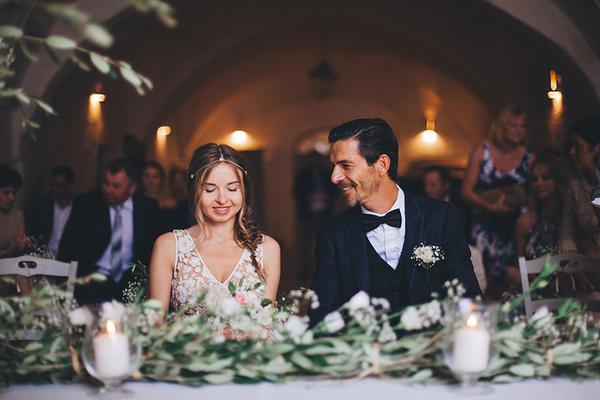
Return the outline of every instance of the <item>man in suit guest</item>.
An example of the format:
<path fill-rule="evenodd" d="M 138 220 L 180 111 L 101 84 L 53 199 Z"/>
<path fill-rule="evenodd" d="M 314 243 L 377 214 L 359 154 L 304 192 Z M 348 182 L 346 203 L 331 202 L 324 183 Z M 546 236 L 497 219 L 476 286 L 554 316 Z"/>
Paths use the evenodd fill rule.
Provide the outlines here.
<path fill-rule="evenodd" d="M 123 290 L 132 278 L 131 263 L 139 260 L 147 265 L 158 229 L 158 205 L 155 200 L 136 193 L 137 170 L 130 162 L 123 159 L 118 159 L 109 164 L 105 172 L 101 191 L 82 194 L 74 199 L 72 211 L 60 244 L 58 258 L 65 261 L 75 260 L 79 261 L 78 276 L 84 276 L 97 272 L 106 275 L 107 281 L 83 286 L 76 289 L 75 295 L 80 304 L 95 303 L 112 299 L 120 299 Z"/>
<path fill-rule="evenodd" d="M 316 249 L 317 270 L 313 282 L 313 288 L 319 297 L 320 307 L 311 315 L 314 321 L 337 309 L 359 291 L 365 291 L 371 296 L 385 298 L 390 302 L 391 311 L 397 311 L 409 305 L 430 301 L 432 292 L 443 294 L 445 281 L 456 278 L 465 286 L 467 296 L 473 297 L 481 294 L 470 259 L 470 254 L 456 209 L 451 203 L 428 198 L 403 191 L 397 184 L 398 143 L 389 125 L 381 119 L 357 119 L 331 129 L 329 136 L 331 146 L 330 159 L 333 165 L 331 180 L 338 188 L 351 208 L 336 217 L 319 231 Z M 427 271 L 411 258 L 415 247 L 422 245 L 440 247 L 445 256 Z"/>
<path fill-rule="evenodd" d="M 36 240 L 37 244 L 46 245 L 54 254 L 58 253 L 59 244 L 67 221 L 72 210 L 73 188 L 75 177 L 73 170 L 69 167 L 65 165 L 59 165 L 52 169 L 49 182 L 50 186 L 48 195 L 40 196 L 33 199 L 30 203 L 26 211 L 26 225 L 27 233 Z"/>

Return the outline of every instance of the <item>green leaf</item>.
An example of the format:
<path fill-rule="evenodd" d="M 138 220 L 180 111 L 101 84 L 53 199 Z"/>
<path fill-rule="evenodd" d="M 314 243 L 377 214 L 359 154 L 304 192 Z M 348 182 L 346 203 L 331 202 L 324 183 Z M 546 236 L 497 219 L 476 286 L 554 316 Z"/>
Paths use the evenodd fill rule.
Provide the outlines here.
<path fill-rule="evenodd" d="M 536 353 L 530 352 L 529 353 L 528 351 L 527 356 L 530 360 L 531 361 L 537 364 L 541 364 L 542 365 L 546 364 L 546 360 L 540 355 Z"/>
<path fill-rule="evenodd" d="M 210 363 L 206 361 L 195 361 L 183 367 L 185 369 L 194 372 L 212 372 L 221 370 L 232 365 L 233 361 L 233 358 L 228 358 L 223 359 Z"/>
<path fill-rule="evenodd" d="M 524 377 L 531 377 L 535 375 L 535 368 L 530 364 L 519 364 L 509 367 L 509 371 L 515 375 L 521 376 Z"/>
<path fill-rule="evenodd" d="M 24 350 L 28 352 L 31 352 L 42 349 L 44 347 L 41 343 L 37 342 L 32 342 L 28 344 L 27 345 Z"/>
<path fill-rule="evenodd" d="M 555 347 L 551 350 L 553 358 L 555 358 L 563 356 L 570 355 L 576 352 L 580 349 L 580 344 L 578 343 L 564 343 Z"/>
<path fill-rule="evenodd" d="M 270 299 L 265 298 L 265 299 L 262 300 L 260 304 L 261 304 L 262 307 L 265 307 L 270 305 L 274 302 Z"/>
<path fill-rule="evenodd" d="M 305 351 L 305 355 L 322 355 L 333 354 L 337 354 L 337 349 L 334 347 L 323 345 L 318 345 L 307 348 Z"/>
<path fill-rule="evenodd" d="M 409 382 L 414 384 L 417 383 L 421 383 L 425 381 L 426 381 L 432 377 L 433 373 L 431 369 L 424 369 L 411 376 L 408 380 Z"/>
<path fill-rule="evenodd" d="M 508 383 L 513 382 L 517 379 L 516 378 L 510 375 L 504 374 L 496 376 L 492 380 L 492 382 L 497 383 Z"/>
<path fill-rule="evenodd" d="M 125 66 L 121 66 L 120 69 L 121 74 L 125 80 L 135 87 L 139 87 L 140 86 L 142 82 L 141 80 L 135 72 L 129 67 Z"/>
<path fill-rule="evenodd" d="M 90 55 L 90 59 L 92 63 L 101 73 L 106 74 L 111 70 L 111 67 L 106 58 L 97 53 L 91 51 Z"/>
<path fill-rule="evenodd" d="M 56 115 L 56 113 L 52 107 L 47 103 L 39 99 L 34 99 L 38 106 L 43 109 L 46 113 L 52 115 Z"/>
<path fill-rule="evenodd" d="M 1 25 L 0 28 L 0 37 L 15 38 L 19 38 L 23 36 L 23 31 L 19 28 L 15 26 L 9 25 Z"/>
<path fill-rule="evenodd" d="M 25 41 L 21 40 L 20 42 L 19 40 L 19 46 L 22 52 L 30 61 L 34 62 L 38 61 L 38 58 L 28 46 Z"/>
<path fill-rule="evenodd" d="M 235 284 L 231 281 L 229 281 L 228 285 L 228 289 L 231 295 L 234 296 L 236 295 L 237 289 Z"/>
<path fill-rule="evenodd" d="M 312 370 L 314 366 L 312 361 L 301 353 L 297 351 L 291 354 L 290 361 L 304 369 L 308 370 Z"/>
<path fill-rule="evenodd" d="M 111 34 L 101 25 L 94 23 L 87 23 L 84 29 L 84 34 L 90 41 L 99 46 L 104 47 L 110 47 L 113 42 L 113 38 Z"/>
<path fill-rule="evenodd" d="M 62 65 L 62 61 L 60 59 L 52 49 L 52 48 L 45 43 L 44 42 L 44 47 L 47 53 L 51 59 L 55 64 Z"/>
<path fill-rule="evenodd" d="M 94 273 L 90 275 L 89 276 L 90 280 L 94 282 L 105 282 L 107 279 L 108 278 L 104 275 L 100 273 Z"/>
<path fill-rule="evenodd" d="M 223 384 L 232 382 L 234 376 L 233 373 L 229 372 L 230 371 L 225 371 L 225 372 L 218 374 L 208 374 L 203 377 L 203 378 L 207 383 L 214 384 Z"/>
<path fill-rule="evenodd" d="M 142 307 L 146 309 L 162 310 L 162 304 L 159 300 L 153 299 L 149 300 L 148 300 L 143 303 L 142 302 Z"/>
<path fill-rule="evenodd" d="M 90 66 L 86 63 L 79 57 L 74 52 L 70 54 L 70 57 L 73 62 L 78 65 L 79 68 L 87 72 L 91 71 L 91 70 Z"/>
<path fill-rule="evenodd" d="M 556 365 L 565 365 L 582 363 L 587 361 L 593 356 L 588 353 L 574 353 L 572 354 L 559 356 L 559 357 L 554 356 L 553 363 Z"/>
<path fill-rule="evenodd" d="M 45 39 L 45 43 L 49 46 L 56 49 L 65 50 L 69 50 L 74 48 L 77 46 L 76 42 L 66 37 L 54 35 L 51 35 Z"/>

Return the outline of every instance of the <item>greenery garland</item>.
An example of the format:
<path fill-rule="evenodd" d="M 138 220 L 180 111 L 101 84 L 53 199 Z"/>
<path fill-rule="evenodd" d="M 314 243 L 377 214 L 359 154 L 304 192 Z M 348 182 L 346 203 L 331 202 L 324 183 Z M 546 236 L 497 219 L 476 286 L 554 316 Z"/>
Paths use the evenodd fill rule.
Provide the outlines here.
<path fill-rule="evenodd" d="M 446 333 L 440 311 L 452 306 L 460 299 L 462 287 L 455 282 L 447 284 L 448 294 L 445 299 L 407 308 L 397 315 L 388 315 L 386 300 L 368 298 L 363 292 L 312 328 L 308 328 L 308 318 L 292 314 L 303 307 L 305 302 L 317 303 L 310 291 L 294 291 L 284 306 L 272 307 L 270 341 L 257 336 L 247 336 L 233 340 L 226 339 L 214 327 L 216 315 L 210 312 L 189 316 L 185 310 L 170 314 L 167 323 L 161 323 L 160 305 L 152 300 L 130 305 L 140 316 L 133 338 L 143 345 L 142 364 L 132 379 L 176 382 L 192 386 L 227 383 L 281 382 L 296 379 L 346 378 L 372 376 L 386 376 L 405 379 L 410 383 L 456 382 L 443 360 L 442 341 Z M 493 382 L 506 382 L 535 377 L 565 376 L 575 379 L 596 378 L 600 377 L 600 350 L 599 329 L 591 325 L 578 303 L 569 300 L 554 314 L 539 311 L 528 323 L 519 314 L 513 315 L 524 302 L 522 296 L 502 305 L 492 344 L 499 350 L 483 380 Z M 58 306 L 65 290 L 51 285 L 42 285 L 34 290 L 30 296 L 0 299 L 0 386 L 18 383 L 71 382 L 90 380 L 82 367 L 79 353 L 84 329 L 68 323 L 68 311 Z M 229 322 L 234 330 L 237 322 L 251 323 L 252 310 L 241 308 Z M 554 268 L 548 265 L 532 284 L 532 291 L 544 287 Z M 34 341 L 22 340 L 31 331 L 41 332 L 41 339 Z M 100 279 L 94 276 L 86 279 Z"/>

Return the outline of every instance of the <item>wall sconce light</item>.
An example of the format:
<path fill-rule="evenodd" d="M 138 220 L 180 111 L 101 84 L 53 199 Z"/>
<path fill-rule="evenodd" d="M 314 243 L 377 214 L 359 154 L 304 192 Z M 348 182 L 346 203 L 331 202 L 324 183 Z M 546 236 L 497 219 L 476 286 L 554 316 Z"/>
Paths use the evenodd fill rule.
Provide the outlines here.
<path fill-rule="evenodd" d="M 421 141 L 425 144 L 430 145 L 434 144 L 438 141 L 439 137 L 439 135 L 435 130 L 435 121 L 433 120 L 427 120 L 426 123 L 426 128 L 425 130 L 421 132 Z"/>
<path fill-rule="evenodd" d="M 100 84 L 95 85 L 95 92 L 90 95 L 89 98 L 90 103 L 95 104 L 101 103 L 105 101 L 106 97 L 106 95 L 102 92 L 102 88 Z"/>
<path fill-rule="evenodd" d="M 562 98 L 562 93 L 560 89 L 562 78 L 556 71 L 551 69 L 550 72 L 550 91 L 548 91 L 547 96 L 554 101 L 560 101 Z"/>
<path fill-rule="evenodd" d="M 231 142 L 233 145 L 242 146 L 247 144 L 249 140 L 249 136 L 248 133 L 242 130 L 236 130 L 231 133 Z"/>
<path fill-rule="evenodd" d="M 171 128 L 168 126 L 161 126 L 157 129 L 156 133 L 157 137 L 164 137 L 168 136 L 171 132 Z"/>

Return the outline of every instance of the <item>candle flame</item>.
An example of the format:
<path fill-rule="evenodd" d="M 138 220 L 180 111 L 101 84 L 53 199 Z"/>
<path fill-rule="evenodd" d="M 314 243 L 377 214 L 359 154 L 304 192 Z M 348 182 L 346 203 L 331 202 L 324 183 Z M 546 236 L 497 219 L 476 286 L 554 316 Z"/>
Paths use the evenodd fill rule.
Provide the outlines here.
<path fill-rule="evenodd" d="M 478 318 L 476 315 L 472 314 L 467 318 L 466 323 L 467 327 L 472 328 L 476 328 L 478 324 Z"/>
<path fill-rule="evenodd" d="M 110 334 L 114 334 L 116 331 L 116 327 L 114 321 L 110 319 L 109 318 L 106 322 L 106 332 Z"/>

